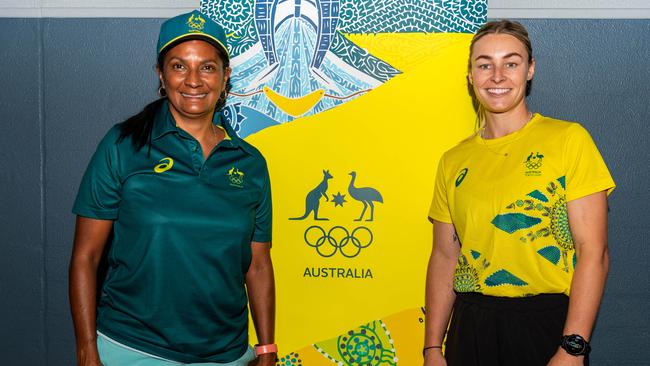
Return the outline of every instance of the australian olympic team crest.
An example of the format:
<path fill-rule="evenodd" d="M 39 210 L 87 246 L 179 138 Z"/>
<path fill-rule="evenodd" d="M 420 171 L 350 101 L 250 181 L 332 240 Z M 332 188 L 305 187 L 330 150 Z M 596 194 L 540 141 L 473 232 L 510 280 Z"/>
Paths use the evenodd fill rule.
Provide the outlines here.
<path fill-rule="evenodd" d="M 244 173 L 237 168 L 233 166 L 232 168 L 228 170 L 227 174 L 230 185 L 235 187 L 242 188 L 243 188 L 244 182 Z"/>
<path fill-rule="evenodd" d="M 527 170 L 525 173 L 526 176 L 540 176 L 542 172 L 541 171 L 541 167 L 542 169 L 544 155 L 537 152 L 531 152 L 527 157 L 524 163 Z"/>
<path fill-rule="evenodd" d="M 188 19 L 187 21 L 187 25 L 195 32 L 202 32 L 205 25 L 205 19 L 204 19 L 199 15 L 192 14 Z"/>
<path fill-rule="evenodd" d="M 322 169 L 322 178 L 305 196 L 305 207 L 302 215 L 288 218 L 295 221 L 312 221 L 316 222 L 307 226 L 304 232 L 303 238 L 304 244 L 313 249 L 314 253 L 324 259 L 337 256 L 352 260 L 361 256 L 365 250 L 369 250 L 375 239 L 370 225 L 375 222 L 376 217 L 375 210 L 378 204 L 384 204 L 383 197 L 377 188 L 369 186 L 362 186 L 357 183 L 357 171 L 348 172 L 349 179 L 346 192 L 337 191 L 333 194 L 329 192 L 329 183 L 334 177 L 329 170 Z M 374 278 L 371 268 L 312 267 L 306 267 L 302 277 L 331 278 L 344 278 L 363 279 Z M 326 216 L 320 211 L 321 205 L 329 202 L 336 210 L 355 210 L 360 213 L 355 214 L 351 222 L 341 222 L 341 219 L 331 215 Z"/>

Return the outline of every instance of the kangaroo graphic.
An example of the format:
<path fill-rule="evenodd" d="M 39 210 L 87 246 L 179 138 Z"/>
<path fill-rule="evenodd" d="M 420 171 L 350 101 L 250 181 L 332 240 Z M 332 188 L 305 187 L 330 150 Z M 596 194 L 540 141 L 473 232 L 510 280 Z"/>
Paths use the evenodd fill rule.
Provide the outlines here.
<path fill-rule="evenodd" d="M 319 201 L 322 196 L 326 198 L 326 201 L 329 201 L 329 197 L 327 196 L 328 182 L 329 179 L 333 178 L 333 177 L 328 170 L 323 170 L 323 180 L 313 189 L 307 194 L 306 199 L 306 207 L 304 215 L 300 217 L 293 218 L 289 218 L 289 220 L 303 220 L 307 218 L 312 211 L 314 214 L 314 220 L 330 220 L 326 218 L 318 218 Z"/>

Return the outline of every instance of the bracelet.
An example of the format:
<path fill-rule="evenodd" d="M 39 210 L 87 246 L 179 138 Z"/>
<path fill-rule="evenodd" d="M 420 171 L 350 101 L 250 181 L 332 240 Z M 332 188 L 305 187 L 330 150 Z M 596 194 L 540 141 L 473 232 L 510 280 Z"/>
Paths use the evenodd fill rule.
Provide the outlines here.
<path fill-rule="evenodd" d="M 426 350 L 431 349 L 442 349 L 442 346 L 427 346 L 429 347 L 424 347 L 422 352 L 423 356 L 424 358 L 426 354 Z"/>
<path fill-rule="evenodd" d="M 278 352 L 278 348 L 276 344 L 267 344 L 265 345 L 255 345 L 255 350 L 256 356 L 259 356 L 263 354 L 273 353 L 277 353 Z"/>

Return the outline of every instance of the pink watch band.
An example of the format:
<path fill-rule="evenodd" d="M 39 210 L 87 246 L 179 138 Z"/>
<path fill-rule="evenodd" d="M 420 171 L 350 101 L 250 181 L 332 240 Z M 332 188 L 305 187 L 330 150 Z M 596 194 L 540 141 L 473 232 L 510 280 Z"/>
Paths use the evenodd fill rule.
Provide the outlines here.
<path fill-rule="evenodd" d="M 256 356 L 269 353 L 277 353 L 278 349 L 276 344 L 267 344 L 265 345 L 257 345 L 255 346 L 255 350 Z"/>

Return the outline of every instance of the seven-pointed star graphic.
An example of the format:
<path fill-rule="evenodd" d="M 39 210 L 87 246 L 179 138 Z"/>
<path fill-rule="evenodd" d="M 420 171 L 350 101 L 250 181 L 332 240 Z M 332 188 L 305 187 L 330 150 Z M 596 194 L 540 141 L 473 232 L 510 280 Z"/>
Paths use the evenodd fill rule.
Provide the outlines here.
<path fill-rule="evenodd" d="M 333 195 L 333 197 L 332 202 L 333 202 L 335 207 L 338 206 L 343 206 L 343 203 L 347 202 L 344 197 L 345 197 L 345 195 L 341 195 L 340 190 L 337 194 Z"/>

